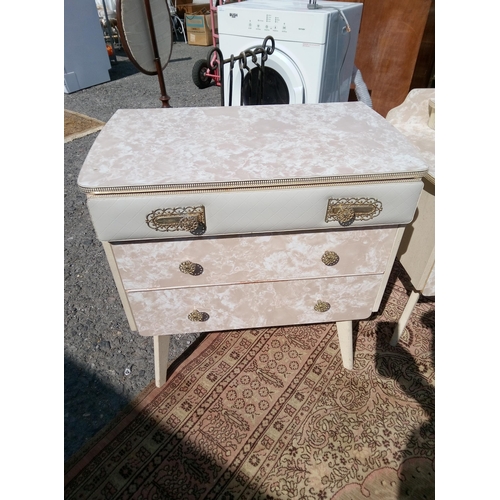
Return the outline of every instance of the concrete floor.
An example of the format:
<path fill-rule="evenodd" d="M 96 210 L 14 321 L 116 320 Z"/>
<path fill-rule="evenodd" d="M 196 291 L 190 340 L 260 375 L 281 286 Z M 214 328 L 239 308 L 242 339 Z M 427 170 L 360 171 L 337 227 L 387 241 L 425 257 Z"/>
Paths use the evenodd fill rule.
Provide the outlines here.
<path fill-rule="evenodd" d="M 77 178 L 86 156 L 99 133 L 95 133 L 66 143 L 64 147 L 65 217 L 64 223 L 65 305 L 64 353 L 65 357 L 65 460 L 71 456 L 89 439 L 114 418 L 121 409 L 154 379 L 152 338 L 142 337 L 129 329 L 101 244 L 97 239 L 87 210 L 85 196 L 77 187 Z M 112 65 L 109 82 L 64 95 L 64 108 L 107 122 L 117 109 L 161 108 L 160 88 L 157 76 L 145 75 L 137 70 L 122 51 L 117 51 L 117 62 Z M 197 60 L 206 58 L 210 47 L 191 46 L 182 42 L 175 42 L 170 60 L 164 71 L 165 83 L 172 107 L 220 106 L 220 89 L 215 86 L 200 90 L 193 84 L 192 69 Z M 169 360 L 175 359 L 191 347 L 198 335 L 176 335 L 171 338 Z M 217 135 L 217 123 L 207 123 L 207 135 L 203 140 Z M 201 138 L 186 137 L 182 148 Z"/>

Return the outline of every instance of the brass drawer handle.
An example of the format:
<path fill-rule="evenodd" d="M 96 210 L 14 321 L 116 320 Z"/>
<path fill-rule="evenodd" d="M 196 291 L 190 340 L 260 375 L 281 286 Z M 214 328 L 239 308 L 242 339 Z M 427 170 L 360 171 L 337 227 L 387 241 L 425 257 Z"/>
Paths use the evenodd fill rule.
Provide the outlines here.
<path fill-rule="evenodd" d="M 336 265 L 339 261 L 339 257 L 337 253 L 333 251 L 325 251 L 321 259 L 324 264 L 328 266 L 332 266 Z"/>
<path fill-rule="evenodd" d="M 206 222 L 204 205 L 194 207 L 179 207 L 173 208 L 157 209 L 150 213 L 146 217 L 146 223 L 150 228 L 160 232 L 187 231 L 195 235 L 204 234 L 206 230 Z"/>
<path fill-rule="evenodd" d="M 188 319 L 193 322 L 203 322 L 208 320 L 209 319 L 209 315 L 205 312 L 201 312 L 195 309 L 188 315 Z"/>
<path fill-rule="evenodd" d="M 330 305 L 328 302 L 323 302 L 325 301 L 318 300 L 314 307 L 314 310 L 318 312 L 325 312 L 329 310 L 331 306 Z"/>
<path fill-rule="evenodd" d="M 325 222 L 337 221 L 342 226 L 349 226 L 356 220 L 369 220 L 379 215 L 382 210 L 382 203 L 376 199 L 370 198 L 342 198 L 338 199 L 329 199 L 326 213 Z"/>
<path fill-rule="evenodd" d="M 196 276 L 201 275 L 203 272 L 203 268 L 201 265 L 194 263 L 190 261 L 184 261 L 179 265 L 179 269 L 182 273 L 191 275 Z"/>

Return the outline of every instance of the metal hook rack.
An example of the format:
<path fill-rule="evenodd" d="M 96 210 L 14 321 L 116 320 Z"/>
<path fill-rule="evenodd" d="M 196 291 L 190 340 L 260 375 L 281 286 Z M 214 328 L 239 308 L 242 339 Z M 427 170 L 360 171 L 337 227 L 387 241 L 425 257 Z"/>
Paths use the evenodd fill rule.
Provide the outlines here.
<path fill-rule="evenodd" d="M 249 74 L 251 70 L 247 64 L 249 58 L 258 71 L 257 87 L 255 96 L 257 105 L 262 103 L 264 86 L 265 64 L 268 58 L 275 50 L 275 39 L 271 36 L 267 36 L 263 41 L 262 45 L 252 50 L 251 49 L 241 52 L 238 56 L 232 55 L 225 60 L 221 51 L 218 47 L 213 47 L 208 54 L 209 67 L 210 73 L 214 74 L 218 69 L 220 74 L 221 102 L 221 106 L 225 105 L 224 65 L 229 64 L 229 96 L 228 105 L 232 106 L 234 67 L 238 61 L 241 78 L 241 85 L 243 85 L 245 70 Z M 240 97 L 240 105 L 244 105 Z"/>

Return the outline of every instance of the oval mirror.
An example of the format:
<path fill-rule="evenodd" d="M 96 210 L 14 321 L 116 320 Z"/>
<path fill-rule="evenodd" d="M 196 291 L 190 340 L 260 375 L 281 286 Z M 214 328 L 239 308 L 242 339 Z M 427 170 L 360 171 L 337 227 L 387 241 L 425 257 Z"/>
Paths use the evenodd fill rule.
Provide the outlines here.
<path fill-rule="evenodd" d="M 170 9 L 166 0 L 117 0 L 117 23 L 122 45 L 132 63 L 142 72 L 149 75 L 159 74 L 158 59 L 162 71 L 167 66 L 172 52 L 172 25 Z"/>

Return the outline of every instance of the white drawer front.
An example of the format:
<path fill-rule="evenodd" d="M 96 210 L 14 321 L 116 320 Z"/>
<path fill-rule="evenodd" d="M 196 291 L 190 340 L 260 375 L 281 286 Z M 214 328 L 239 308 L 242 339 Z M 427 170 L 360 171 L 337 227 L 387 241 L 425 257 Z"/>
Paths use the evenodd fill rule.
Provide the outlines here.
<path fill-rule="evenodd" d="M 382 279 L 381 275 L 366 276 L 249 284 L 136 292 L 128 292 L 128 296 L 140 334 L 145 336 L 261 327 L 364 319 L 371 314 L 375 298 Z M 314 307 L 318 300 L 330 303 L 330 309 L 325 312 L 316 312 Z M 193 310 L 197 310 L 205 315 L 204 320 L 199 322 L 189 320 L 188 316 Z"/>
<path fill-rule="evenodd" d="M 150 227 L 146 222 L 148 215 L 159 209 L 200 206 L 205 207 L 206 223 L 205 236 L 265 232 L 295 231 L 316 229 L 341 228 L 339 222 L 325 222 L 328 199 L 374 199 L 380 202 L 382 208 L 376 216 L 367 220 L 355 220 L 348 228 L 404 224 L 412 221 L 423 184 L 419 181 L 356 184 L 289 189 L 239 190 L 223 192 L 204 192 L 188 194 L 156 195 L 105 196 L 88 198 L 88 207 L 98 238 L 102 241 L 115 241 L 193 237 L 189 231 L 164 232 Z"/>
<path fill-rule="evenodd" d="M 284 280 L 384 273 L 398 228 L 377 229 L 355 229 L 348 231 L 336 230 L 311 233 L 209 238 L 137 243 L 114 244 L 113 249 L 125 290 L 139 290 Z M 322 258 L 326 251 L 333 251 L 339 256 L 336 265 L 325 265 Z M 193 275 L 182 273 L 178 267 L 186 260 L 196 265 Z"/>

